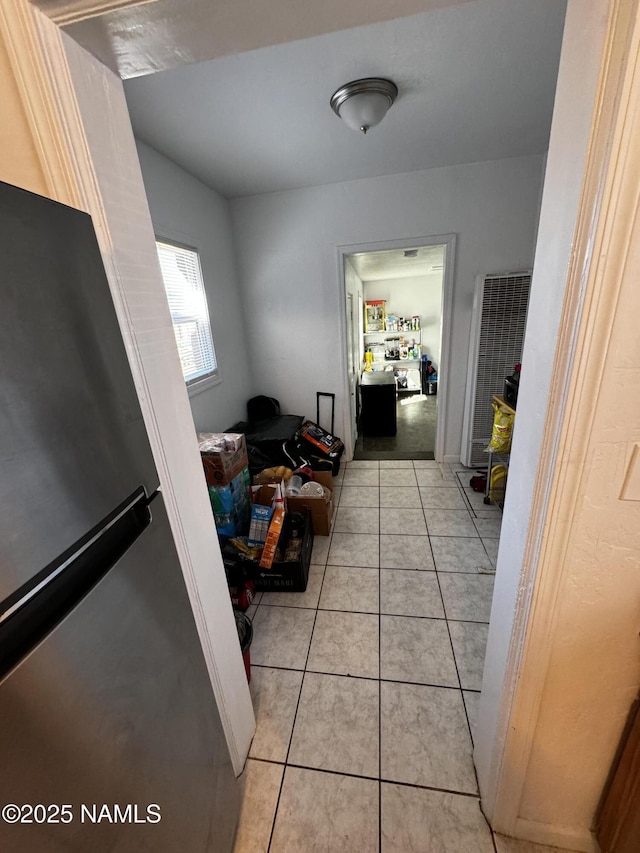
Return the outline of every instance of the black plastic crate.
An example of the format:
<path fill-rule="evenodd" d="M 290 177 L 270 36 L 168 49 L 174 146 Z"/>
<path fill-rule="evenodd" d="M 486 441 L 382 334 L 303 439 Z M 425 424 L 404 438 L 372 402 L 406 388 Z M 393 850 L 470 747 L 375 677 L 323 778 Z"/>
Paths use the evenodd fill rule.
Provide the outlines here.
<path fill-rule="evenodd" d="M 263 569 L 256 565 L 256 571 L 253 577 L 256 591 L 278 591 L 305 592 L 307 585 L 314 537 L 310 512 L 306 513 L 301 553 L 299 561 L 274 563 L 271 569 Z"/>

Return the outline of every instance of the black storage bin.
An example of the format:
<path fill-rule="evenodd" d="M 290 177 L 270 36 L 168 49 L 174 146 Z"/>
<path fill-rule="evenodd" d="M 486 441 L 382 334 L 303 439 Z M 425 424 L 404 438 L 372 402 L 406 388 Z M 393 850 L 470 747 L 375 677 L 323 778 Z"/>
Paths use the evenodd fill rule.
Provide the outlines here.
<path fill-rule="evenodd" d="M 305 509 L 304 516 L 304 526 L 302 534 L 302 545 L 299 559 L 294 561 L 274 563 L 270 569 L 261 568 L 258 562 L 250 559 L 236 551 L 229 545 L 223 547 L 222 551 L 224 564 L 227 577 L 233 579 L 238 576 L 247 577 L 252 581 L 255 591 L 281 591 L 304 592 L 307 585 L 314 537 L 311 512 Z M 286 538 L 288 525 L 292 514 L 286 514 L 285 519 L 285 526 L 284 533 Z M 302 512 L 294 515 L 302 516 Z"/>
<path fill-rule="evenodd" d="M 302 538 L 302 546 L 299 559 L 295 561 L 275 563 L 270 569 L 264 569 L 255 564 L 255 573 L 253 577 L 256 591 L 280 591 L 305 592 L 307 585 L 314 537 L 312 523 L 311 514 L 306 511 L 304 531 Z"/>

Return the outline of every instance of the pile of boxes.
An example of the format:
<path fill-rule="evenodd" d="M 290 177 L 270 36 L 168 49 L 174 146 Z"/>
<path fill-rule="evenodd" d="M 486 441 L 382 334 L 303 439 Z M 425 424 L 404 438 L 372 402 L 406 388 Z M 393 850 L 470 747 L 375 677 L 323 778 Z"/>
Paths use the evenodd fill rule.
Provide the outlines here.
<path fill-rule="evenodd" d="M 295 496 L 290 496 L 286 499 L 288 511 L 293 512 L 307 512 L 311 514 L 313 533 L 317 535 L 328 536 L 330 532 L 334 509 L 332 486 L 332 475 L 330 471 L 316 471 L 314 475 L 314 481 L 325 487 L 325 495 L 321 497 L 299 495 Z M 276 479 L 263 473 L 254 476 L 254 485 L 275 485 Z"/>
<path fill-rule="evenodd" d="M 313 479 L 323 487 L 321 495 L 300 495 L 284 498 L 285 481 L 264 472 L 255 476 L 253 486 L 250 481 L 245 437 L 241 434 L 207 433 L 198 436 L 202 461 L 217 529 L 221 541 L 227 574 L 237 577 L 239 564 L 258 590 L 279 590 L 302 591 L 306 589 L 314 534 L 329 535 L 333 514 L 332 475 L 330 471 L 314 471 Z M 250 540 L 248 533 L 252 507 L 272 508 L 275 502 L 278 511 L 262 513 L 268 521 L 261 549 L 255 547 L 261 543 Z M 254 511 L 253 515 L 259 520 L 261 513 Z"/>
<path fill-rule="evenodd" d="M 229 433 L 206 433 L 198 435 L 199 447 L 210 498 L 219 536 L 231 537 L 241 534 L 248 525 L 250 510 L 250 479 L 245 438 L 243 434 Z"/>

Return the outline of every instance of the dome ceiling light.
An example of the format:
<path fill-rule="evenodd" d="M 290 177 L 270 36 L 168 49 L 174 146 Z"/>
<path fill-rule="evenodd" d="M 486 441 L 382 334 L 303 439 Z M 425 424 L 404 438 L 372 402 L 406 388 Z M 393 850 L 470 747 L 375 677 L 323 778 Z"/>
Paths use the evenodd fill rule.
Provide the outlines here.
<path fill-rule="evenodd" d="M 372 127 L 380 123 L 397 97 L 398 93 L 397 86 L 390 80 L 382 78 L 365 78 L 350 82 L 340 87 L 333 95 L 330 102 L 332 109 L 348 126 L 365 134 Z"/>

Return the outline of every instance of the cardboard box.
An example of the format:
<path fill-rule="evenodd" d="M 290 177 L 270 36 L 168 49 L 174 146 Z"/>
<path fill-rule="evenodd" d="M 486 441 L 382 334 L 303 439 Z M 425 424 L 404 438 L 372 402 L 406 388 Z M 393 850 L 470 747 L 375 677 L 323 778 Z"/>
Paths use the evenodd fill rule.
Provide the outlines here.
<path fill-rule="evenodd" d="M 329 498 L 300 496 L 292 497 L 287 497 L 287 504 L 289 511 L 294 512 L 311 511 L 313 531 L 315 535 L 329 536 L 330 532 L 334 508 L 332 486 L 332 472 L 314 472 L 314 480 L 329 489 Z"/>
<path fill-rule="evenodd" d="M 330 471 L 313 472 L 315 481 L 326 487 L 329 492 L 329 498 L 301 496 L 293 497 L 288 495 L 285 499 L 287 511 L 296 512 L 308 511 L 311 513 L 313 530 L 314 534 L 326 536 L 330 533 L 334 509 L 332 486 L 333 477 Z M 273 497 L 273 486 L 276 480 L 272 478 L 269 485 L 263 484 L 254 498 L 255 502 L 269 506 L 269 496 Z M 254 484 L 263 483 L 265 479 L 261 473 L 254 477 Z"/>
<path fill-rule="evenodd" d="M 271 479 L 269 483 L 262 483 L 256 491 L 255 487 L 257 478 L 254 476 L 254 486 L 252 489 L 252 503 L 270 507 L 273 503 L 275 492 L 275 487 L 277 483 L 281 483 L 282 492 L 284 495 L 285 486 L 284 481 L 273 479 Z M 285 497 L 284 505 L 285 511 L 287 507 L 287 501 Z"/>
<path fill-rule="evenodd" d="M 248 459 L 245 438 L 244 434 L 234 433 L 203 433 L 198 435 L 198 441 L 207 485 L 229 485 L 248 465 Z"/>

